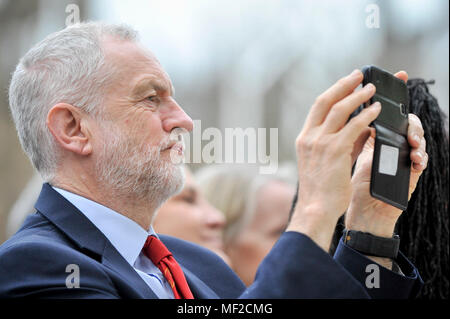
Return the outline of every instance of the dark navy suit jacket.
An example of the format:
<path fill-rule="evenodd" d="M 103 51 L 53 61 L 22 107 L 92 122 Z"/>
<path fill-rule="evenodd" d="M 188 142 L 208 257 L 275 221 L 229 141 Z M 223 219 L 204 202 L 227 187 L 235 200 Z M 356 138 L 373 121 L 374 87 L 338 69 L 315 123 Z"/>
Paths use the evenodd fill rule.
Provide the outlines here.
<path fill-rule="evenodd" d="M 44 184 L 39 198 L 35 206 L 36 213 L 28 217 L 21 229 L 0 247 L 0 298 L 21 297 L 48 298 L 156 298 L 155 294 L 101 232 L 79 211 L 48 184 Z M 232 270 L 214 253 L 197 245 L 171 237 L 160 235 L 161 239 L 172 253 L 182 268 L 195 298 L 368 298 L 372 297 L 391 298 L 406 298 L 415 296 L 422 285 L 422 281 L 415 267 L 401 254 L 397 261 L 406 276 L 401 276 L 380 266 L 380 287 L 368 289 L 365 284 L 367 277 L 366 266 L 374 263 L 341 242 L 333 259 L 305 235 L 294 232 L 285 232 L 259 267 L 254 284 L 247 288 Z M 68 288 L 65 283 L 68 275 L 66 268 L 70 263 L 78 266 L 80 275 L 79 288 Z"/>

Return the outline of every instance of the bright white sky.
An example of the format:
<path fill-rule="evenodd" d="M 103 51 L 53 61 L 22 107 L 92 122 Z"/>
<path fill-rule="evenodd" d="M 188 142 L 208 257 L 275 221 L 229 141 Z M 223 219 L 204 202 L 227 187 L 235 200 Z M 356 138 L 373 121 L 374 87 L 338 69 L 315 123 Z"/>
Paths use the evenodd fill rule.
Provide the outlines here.
<path fill-rule="evenodd" d="M 324 52 L 326 47 L 345 47 L 363 37 L 365 29 L 362 23 L 367 15 L 364 8 L 371 3 L 378 3 L 382 6 L 388 5 L 394 9 L 390 21 L 399 21 L 397 31 L 406 37 L 415 33 L 416 30 L 432 28 L 436 16 L 441 14 L 443 0 L 425 0 L 367 1 L 332 0 L 306 1 L 244 0 L 240 1 L 220 0 L 152 0 L 99 0 L 90 2 L 99 18 L 112 22 L 124 22 L 132 25 L 140 31 L 143 42 L 151 48 L 168 68 L 185 68 L 187 64 L 197 69 L 199 64 L 208 63 L 213 59 L 216 63 L 238 51 L 247 43 L 253 41 L 263 35 L 269 34 L 272 38 L 267 40 L 267 47 L 273 42 L 285 49 L 301 50 L 304 46 L 305 40 L 314 40 L 314 48 L 308 47 L 309 54 L 314 55 Z M 381 13 L 381 23 L 385 22 Z"/>
<path fill-rule="evenodd" d="M 438 41 L 434 37 L 436 24 L 442 21 L 444 15 L 448 21 L 448 5 L 442 0 L 397 0 L 393 1 L 329 0 L 165 0 L 97 0 L 86 2 L 93 7 L 94 18 L 110 22 L 124 22 L 136 28 L 140 33 L 143 43 L 153 51 L 177 84 L 191 80 L 193 75 L 201 77 L 215 70 L 233 65 L 244 65 L 246 69 L 238 76 L 245 76 L 250 71 L 274 67 L 293 56 L 297 57 L 301 56 L 307 68 L 318 70 L 317 66 L 333 66 L 337 74 L 345 74 L 350 66 L 373 60 L 380 56 L 387 24 L 396 26 L 389 29 L 397 38 L 406 40 L 419 32 L 430 31 L 425 35 L 435 46 Z M 441 41 L 440 47 L 422 47 L 424 60 L 448 60 L 448 35 L 446 40 Z M 365 25 L 367 5 L 377 3 L 380 8 L 380 30 L 369 30 Z M 423 77 L 434 76 L 426 73 L 431 67 L 424 64 Z M 426 56 L 434 50 L 433 56 Z"/>
<path fill-rule="evenodd" d="M 128 0 L 100 0 L 93 3 L 100 18 L 112 22 L 125 22 L 132 25 L 140 31 L 144 43 L 154 50 L 158 56 L 165 60 L 169 65 L 176 64 L 180 68 L 187 63 L 197 65 L 199 61 L 223 59 L 239 50 L 247 44 L 265 35 L 272 36 L 267 42 L 268 47 L 275 43 L 279 45 L 284 42 L 284 46 L 298 49 L 303 47 L 304 40 L 314 38 L 318 41 L 326 37 L 319 37 L 334 31 L 336 24 L 336 19 L 341 20 L 342 27 L 352 32 L 347 34 L 347 39 L 352 39 L 362 32 L 357 32 L 357 27 L 347 28 L 355 22 L 346 17 L 346 12 L 352 14 L 359 11 L 360 15 L 364 14 L 364 3 L 349 10 L 338 1 L 272 1 L 250 0 L 239 1 L 207 0 L 190 1 L 176 0 L 162 1 Z M 334 14 L 333 20 L 328 18 L 328 14 Z M 309 26 L 315 26 L 313 31 Z"/>

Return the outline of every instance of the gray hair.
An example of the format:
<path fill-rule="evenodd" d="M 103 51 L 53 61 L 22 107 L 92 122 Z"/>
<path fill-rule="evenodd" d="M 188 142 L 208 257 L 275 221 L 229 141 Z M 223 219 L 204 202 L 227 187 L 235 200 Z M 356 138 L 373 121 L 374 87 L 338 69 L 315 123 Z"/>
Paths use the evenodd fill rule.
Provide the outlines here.
<path fill-rule="evenodd" d="M 126 41 L 137 41 L 137 32 L 126 25 L 115 25 L 96 22 L 76 24 L 48 36 L 28 51 L 18 64 L 11 80 L 9 91 L 10 110 L 15 124 L 22 147 L 36 169 L 45 181 L 50 181 L 54 178 L 59 158 L 59 151 L 46 123 L 47 115 L 50 109 L 58 103 L 67 103 L 78 107 L 89 113 L 96 115 L 100 114 L 105 89 L 112 80 L 115 69 L 110 66 L 106 66 L 105 57 L 101 44 L 104 37 L 109 36 Z"/>

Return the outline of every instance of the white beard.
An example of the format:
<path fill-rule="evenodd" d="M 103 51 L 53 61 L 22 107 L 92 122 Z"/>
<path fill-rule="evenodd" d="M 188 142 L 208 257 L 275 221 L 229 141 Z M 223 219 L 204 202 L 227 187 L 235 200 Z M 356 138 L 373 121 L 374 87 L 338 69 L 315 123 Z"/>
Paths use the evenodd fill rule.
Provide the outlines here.
<path fill-rule="evenodd" d="M 161 150 L 167 147 L 168 141 L 162 141 L 159 145 L 151 147 L 134 143 L 116 128 L 108 127 L 103 132 L 105 136 L 105 142 L 96 165 L 96 173 L 98 181 L 112 191 L 114 195 L 136 200 L 148 202 L 155 209 L 164 203 L 168 198 L 181 191 L 183 187 L 185 179 L 184 171 L 181 165 L 174 164 L 169 160 L 161 159 Z"/>

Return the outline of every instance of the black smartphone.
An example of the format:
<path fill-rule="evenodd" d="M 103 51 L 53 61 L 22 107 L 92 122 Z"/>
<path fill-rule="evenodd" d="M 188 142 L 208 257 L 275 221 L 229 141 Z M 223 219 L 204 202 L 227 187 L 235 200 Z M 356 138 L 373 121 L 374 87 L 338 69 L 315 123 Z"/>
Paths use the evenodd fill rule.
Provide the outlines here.
<path fill-rule="evenodd" d="M 411 167 L 410 154 L 410 147 L 407 140 L 408 124 L 409 102 L 408 90 L 406 84 L 392 74 L 375 66 L 366 66 L 361 69 L 364 75 L 363 86 L 369 83 L 376 85 L 376 94 L 362 107 L 366 107 L 378 101 L 381 103 L 382 108 L 380 113 L 376 120 L 370 125 L 376 129 L 376 134 L 371 175 L 370 192 L 372 196 L 398 208 L 406 210 L 408 203 L 410 172 Z"/>

